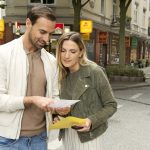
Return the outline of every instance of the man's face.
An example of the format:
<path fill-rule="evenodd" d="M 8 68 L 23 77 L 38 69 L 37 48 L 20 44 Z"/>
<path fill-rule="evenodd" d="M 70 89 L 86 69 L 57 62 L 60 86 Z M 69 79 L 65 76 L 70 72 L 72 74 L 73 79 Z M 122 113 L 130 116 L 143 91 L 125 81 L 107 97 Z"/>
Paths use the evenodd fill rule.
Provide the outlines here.
<path fill-rule="evenodd" d="M 43 48 L 49 41 L 51 34 L 54 32 L 55 28 L 55 23 L 56 23 L 55 21 L 51 21 L 45 18 L 41 17 L 42 18 L 37 19 L 36 23 L 33 26 L 31 23 L 29 29 L 28 27 L 29 33 L 29 37 L 28 35 L 29 41 L 32 47 L 36 49 L 36 50 L 39 49 Z"/>

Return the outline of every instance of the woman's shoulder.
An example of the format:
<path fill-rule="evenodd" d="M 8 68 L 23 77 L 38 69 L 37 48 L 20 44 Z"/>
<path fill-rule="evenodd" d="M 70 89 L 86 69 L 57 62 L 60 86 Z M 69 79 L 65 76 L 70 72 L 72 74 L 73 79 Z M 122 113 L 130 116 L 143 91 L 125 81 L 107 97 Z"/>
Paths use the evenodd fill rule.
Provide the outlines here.
<path fill-rule="evenodd" d="M 105 69 L 101 66 L 99 66 L 99 65 L 95 63 L 92 63 L 88 65 L 89 69 L 92 71 L 90 72 L 105 72 Z"/>

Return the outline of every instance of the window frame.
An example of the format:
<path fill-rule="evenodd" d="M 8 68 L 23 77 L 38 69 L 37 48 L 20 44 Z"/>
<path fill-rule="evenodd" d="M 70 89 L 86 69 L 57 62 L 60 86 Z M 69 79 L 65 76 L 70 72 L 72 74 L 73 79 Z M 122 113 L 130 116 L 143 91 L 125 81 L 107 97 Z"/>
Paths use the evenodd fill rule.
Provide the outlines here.
<path fill-rule="evenodd" d="M 101 3 L 100 12 L 101 14 L 105 15 L 105 0 L 101 0 L 101 1 L 100 5 Z"/>
<path fill-rule="evenodd" d="M 143 13 L 142 22 L 143 28 L 145 25 L 146 13 L 147 9 L 146 11 L 146 8 L 143 8 Z"/>
<path fill-rule="evenodd" d="M 134 23 L 138 23 L 138 14 L 139 4 L 137 3 L 135 3 L 134 16 Z"/>
<path fill-rule="evenodd" d="M 48 4 L 50 3 L 46 3 L 44 4 L 43 1 L 45 0 L 40 0 L 40 2 L 34 3 L 36 2 L 31 2 L 31 0 L 28 0 L 29 5 L 30 4 L 34 4 L 32 5 L 37 4 L 38 4 L 51 5 L 55 5 L 56 1 L 57 0 L 54 0 L 54 3 Z M 46 1 L 47 1 L 48 0 L 46 0 Z"/>

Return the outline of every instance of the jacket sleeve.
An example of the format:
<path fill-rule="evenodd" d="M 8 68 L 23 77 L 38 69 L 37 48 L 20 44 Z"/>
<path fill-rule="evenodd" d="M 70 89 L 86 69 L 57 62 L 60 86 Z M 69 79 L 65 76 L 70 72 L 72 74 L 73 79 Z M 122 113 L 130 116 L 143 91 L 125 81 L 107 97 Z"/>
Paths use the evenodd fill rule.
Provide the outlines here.
<path fill-rule="evenodd" d="M 49 62 L 47 68 L 47 72 L 49 68 L 50 70 L 48 76 L 50 76 L 51 78 L 50 77 L 51 83 L 50 81 L 51 85 L 50 84 L 51 89 L 50 87 L 51 91 L 52 99 L 57 100 L 59 100 L 59 93 L 58 78 L 58 69 L 56 59 L 53 55 L 47 52 L 46 53 L 46 57 L 48 54 Z M 50 75 L 51 73 L 51 76 Z"/>
<path fill-rule="evenodd" d="M 59 92 L 58 79 L 58 69 L 56 68 L 53 79 L 53 83 L 52 94 L 52 98 L 56 100 L 59 100 Z"/>
<path fill-rule="evenodd" d="M 99 96 L 99 100 L 101 101 L 103 107 L 98 111 L 94 114 L 88 117 L 92 122 L 92 129 L 93 129 L 106 122 L 108 118 L 109 118 L 116 112 L 117 108 L 117 104 L 111 87 L 107 77 L 103 70 L 98 66 L 97 68 L 96 66 L 96 70 L 95 68 L 93 72 L 94 74 L 94 81 L 93 81 L 96 87 L 97 92 Z"/>
<path fill-rule="evenodd" d="M 9 82 L 8 79 L 8 70 L 7 68 L 9 67 L 8 62 L 8 58 L 6 59 L 7 58 L 3 55 L 7 55 L 0 52 L 0 112 L 11 112 L 15 111 L 19 109 L 24 109 L 24 106 L 23 101 L 24 97 L 22 96 L 13 96 L 13 94 L 9 93 L 9 87 L 7 86 L 7 82 Z M 1 47 L 0 50 L 1 51 L 2 51 Z M 15 84 L 14 87 L 15 89 Z"/>

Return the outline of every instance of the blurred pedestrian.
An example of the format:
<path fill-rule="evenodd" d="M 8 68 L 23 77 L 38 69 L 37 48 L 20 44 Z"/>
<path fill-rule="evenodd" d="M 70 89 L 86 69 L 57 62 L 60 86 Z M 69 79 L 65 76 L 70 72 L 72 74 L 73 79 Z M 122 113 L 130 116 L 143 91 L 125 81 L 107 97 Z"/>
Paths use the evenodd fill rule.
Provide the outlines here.
<path fill-rule="evenodd" d="M 51 9 L 45 6 L 35 6 L 28 12 L 26 20 L 26 31 L 21 37 L 1 46 L 0 47 L 0 150 L 28 150 L 26 149 L 35 150 L 47 150 L 47 137 L 48 125 L 51 121 L 51 109 L 49 106 L 53 101 L 54 99 L 58 99 L 59 92 L 58 89 L 57 70 L 56 59 L 43 48 L 47 43 L 49 39 L 55 28 L 56 18 Z"/>
<path fill-rule="evenodd" d="M 85 125 L 81 126 L 77 126 L 73 127 L 74 129 L 70 128 L 65 130 L 65 132 L 61 131 L 60 134 L 62 137 L 64 148 L 66 150 L 101 150 L 102 142 L 101 135 L 106 131 L 107 127 L 107 122 L 108 118 L 112 116 L 116 112 L 117 106 L 111 87 L 107 78 L 102 68 L 87 58 L 85 45 L 80 34 L 76 32 L 72 32 L 68 33 L 64 33 L 60 38 L 58 42 L 57 52 L 56 53 L 59 70 L 60 94 L 61 99 L 66 99 L 81 100 L 71 107 L 68 115 L 75 116 L 75 117 L 84 118 L 86 121 Z M 61 111 L 57 113 L 61 113 Z"/>

